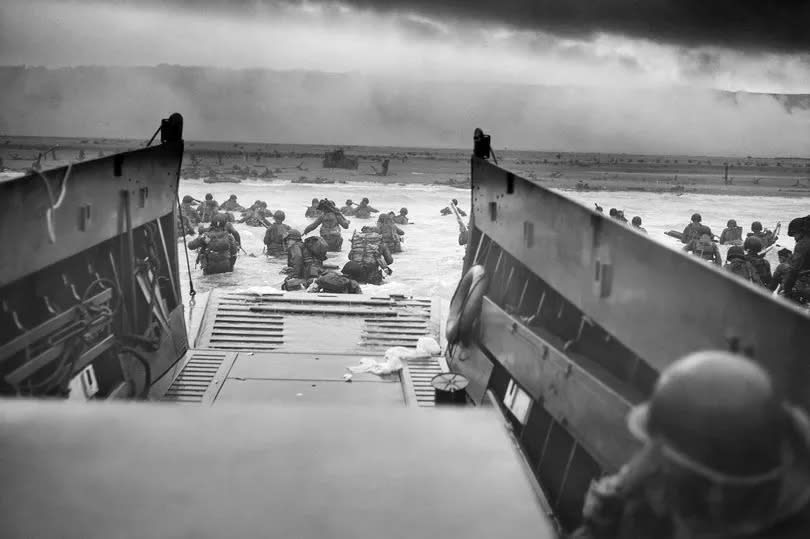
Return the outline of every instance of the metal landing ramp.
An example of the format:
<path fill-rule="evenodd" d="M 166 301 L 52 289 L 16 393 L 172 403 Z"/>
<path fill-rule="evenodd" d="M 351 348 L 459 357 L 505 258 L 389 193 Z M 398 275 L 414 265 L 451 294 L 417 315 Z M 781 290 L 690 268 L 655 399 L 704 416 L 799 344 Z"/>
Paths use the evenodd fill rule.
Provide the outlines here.
<path fill-rule="evenodd" d="M 435 303 L 428 299 L 380 296 L 236 291 L 214 291 L 209 298 L 194 348 L 153 386 L 150 397 L 165 401 L 210 405 L 220 402 L 268 402 L 284 404 L 298 403 L 373 406 L 434 406 L 434 392 L 429 380 L 434 376 L 449 369 L 442 356 L 407 361 L 401 373 L 383 376 L 366 373 L 353 374 L 350 382 L 345 379 L 349 367 L 358 365 L 363 357 L 383 362 L 385 350 L 396 345 L 414 349 L 420 337 L 429 336 L 438 340 L 439 315 Z"/>

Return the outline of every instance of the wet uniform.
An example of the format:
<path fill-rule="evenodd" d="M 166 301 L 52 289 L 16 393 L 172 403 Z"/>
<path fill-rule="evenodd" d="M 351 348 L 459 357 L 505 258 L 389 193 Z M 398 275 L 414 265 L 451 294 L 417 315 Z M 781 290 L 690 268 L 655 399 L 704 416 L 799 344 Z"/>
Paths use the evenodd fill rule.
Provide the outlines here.
<path fill-rule="evenodd" d="M 404 235 L 404 233 L 393 221 L 393 219 L 387 218 L 384 221 L 378 224 L 378 228 L 382 237 L 382 240 L 391 253 L 398 253 L 402 252 L 400 236 Z"/>
<path fill-rule="evenodd" d="M 264 238 L 264 243 L 266 246 L 266 254 L 269 256 L 279 257 L 285 253 L 284 241 L 284 237 L 291 228 L 288 224 L 274 222 L 267 229 Z"/>
<path fill-rule="evenodd" d="M 203 223 L 208 223 L 218 211 L 219 207 L 218 203 L 214 200 L 205 200 L 199 207 L 199 221 Z"/>
<path fill-rule="evenodd" d="M 311 206 L 309 207 L 308 207 L 305 213 L 305 217 L 308 218 L 317 218 L 321 216 L 322 214 L 321 210 L 318 209 L 317 206 Z"/>
<path fill-rule="evenodd" d="M 240 205 L 235 199 L 229 199 L 223 203 L 220 207 L 221 210 L 230 212 L 235 211 L 243 211 L 246 209 Z"/>
<path fill-rule="evenodd" d="M 304 235 L 313 230 L 319 225 L 321 225 L 320 236 L 327 242 L 330 252 L 340 252 L 343 241 L 340 230 L 340 226 L 347 230 L 349 223 L 342 214 L 338 212 L 327 211 L 322 213 L 322 215 L 304 229 Z"/>
<path fill-rule="evenodd" d="M 288 249 L 288 267 L 291 268 L 288 274 L 292 277 L 307 280 L 319 276 L 322 271 L 322 266 L 323 262 L 326 258 L 326 251 L 327 247 L 323 238 L 308 238 L 303 242 L 297 242 Z"/>
<path fill-rule="evenodd" d="M 269 211 L 262 207 L 247 211 L 243 220 L 246 225 L 254 227 L 264 227 L 271 226 L 267 218 Z"/>
<path fill-rule="evenodd" d="M 361 288 L 358 282 L 340 273 L 333 271 L 328 271 L 313 281 L 313 286 L 308 290 L 314 292 L 321 292 L 347 294 L 362 294 Z"/>
<path fill-rule="evenodd" d="M 403 215 L 401 214 L 394 217 L 393 218 L 394 223 L 396 224 L 405 225 L 409 224 L 409 221 L 407 215 Z"/>
<path fill-rule="evenodd" d="M 692 222 L 686 226 L 683 232 L 681 242 L 687 244 L 694 240 L 698 240 L 703 233 L 708 233 L 711 237 L 711 233 L 704 230 L 704 225 L 699 222 Z M 709 227 L 705 227 L 707 229 Z"/>
<path fill-rule="evenodd" d="M 351 240 L 351 248 L 348 259 L 363 266 L 364 273 L 364 277 L 356 280 L 362 283 L 377 284 L 381 284 L 383 280 L 382 269 L 388 269 L 388 264 L 394 263 L 390 252 L 383 242 L 380 234 L 376 232 L 363 232 L 354 234 Z"/>
<path fill-rule="evenodd" d="M 225 230 L 210 230 L 193 240 L 188 244 L 188 248 L 193 250 L 200 248 L 199 258 L 205 275 L 212 274 L 229 272 L 233 270 L 234 264 L 238 251 L 237 243 L 232 234 Z"/>
<path fill-rule="evenodd" d="M 354 216 L 361 219 L 367 219 L 371 217 L 371 213 L 378 213 L 380 211 L 362 202 L 354 211 Z"/>
<path fill-rule="evenodd" d="M 739 227 L 730 227 L 723 230 L 720 237 L 719 244 L 742 244 L 742 228 L 738 226 Z"/>

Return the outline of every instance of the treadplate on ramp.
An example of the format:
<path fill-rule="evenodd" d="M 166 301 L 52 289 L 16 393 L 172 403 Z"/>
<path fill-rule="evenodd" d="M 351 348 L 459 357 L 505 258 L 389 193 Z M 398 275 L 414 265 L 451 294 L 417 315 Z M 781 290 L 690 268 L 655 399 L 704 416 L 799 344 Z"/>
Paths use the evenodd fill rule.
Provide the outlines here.
<path fill-rule="evenodd" d="M 212 403 L 223 383 L 236 357 L 236 353 L 211 350 L 189 350 L 183 360 L 184 365 L 160 400 L 185 403 Z"/>
<path fill-rule="evenodd" d="M 214 291 L 209 298 L 195 347 L 226 350 L 280 351 L 298 353 L 315 353 L 377 354 L 393 346 L 415 347 L 419 338 L 426 336 L 437 338 L 439 314 L 431 299 L 394 296 L 316 294 L 289 292 L 275 292 L 265 293 L 232 289 Z"/>
<path fill-rule="evenodd" d="M 247 402 L 298 403 L 371 406 L 409 406 L 428 407 L 434 405 L 434 393 L 430 380 L 437 374 L 448 371 L 443 357 L 422 358 L 405 361 L 401 372 L 380 376 L 369 372 L 351 373 L 349 368 L 360 364 L 361 356 L 346 354 L 294 353 L 271 351 L 228 351 L 195 349 L 188 351 L 170 384 L 166 382 L 160 385 L 169 389 L 157 397 L 164 401 L 210 405 L 220 402 Z M 385 359 L 380 355 L 368 358 L 381 362 Z"/>

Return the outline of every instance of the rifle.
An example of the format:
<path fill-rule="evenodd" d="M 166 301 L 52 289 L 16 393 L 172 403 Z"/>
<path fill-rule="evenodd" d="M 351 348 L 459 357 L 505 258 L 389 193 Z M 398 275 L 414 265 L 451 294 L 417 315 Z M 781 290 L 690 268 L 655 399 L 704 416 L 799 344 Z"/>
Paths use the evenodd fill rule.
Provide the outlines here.
<path fill-rule="evenodd" d="M 453 202 L 451 201 L 449 205 L 449 206 L 452 210 L 455 216 L 460 227 L 461 228 L 465 231 L 467 230 L 467 227 L 460 215 L 457 208 Z"/>

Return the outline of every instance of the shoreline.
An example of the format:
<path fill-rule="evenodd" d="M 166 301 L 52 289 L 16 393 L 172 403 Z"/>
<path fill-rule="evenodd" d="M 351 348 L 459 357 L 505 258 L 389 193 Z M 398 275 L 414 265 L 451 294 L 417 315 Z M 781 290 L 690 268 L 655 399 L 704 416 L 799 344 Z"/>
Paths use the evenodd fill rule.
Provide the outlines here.
<path fill-rule="evenodd" d="M 689 195 L 714 195 L 797 198 L 810 198 L 810 159 L 790 158 L 745 158 L 701 157 L 536 152 L 500 150 L 498 164 L 516 174 L 549 188 L 586 193 L 642 192 L 676 196 Z M 455 187 L 461 191 L 469 188 L 469 153 L 461 150 L 357 147 L 347 147 L 346 155 L 359 161 L 356 169 L 323 168 L 321 148 L 325 153 L 331 147 L 187 141 L 181 172 L 181 179 L 222 178 L 230 183 L 272 181 L 288 181 L 292 184 L 327 185 L 346 183 L 374 183 L 386 185 L 431 185 Z M 59 147 L 38 159 L 43 171 L 83 159 L 88 160 L 127 150 L 143 147 L 143 143 L 118 139 L 67 139 L 60 137 L 0 137 L 0 157 L 5 175 L 25 173 L 35 162 L 39 154 L 58 143 Z M 379 174 L 385 159 L 389 160 L 388 176 Z"/>

